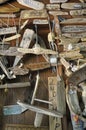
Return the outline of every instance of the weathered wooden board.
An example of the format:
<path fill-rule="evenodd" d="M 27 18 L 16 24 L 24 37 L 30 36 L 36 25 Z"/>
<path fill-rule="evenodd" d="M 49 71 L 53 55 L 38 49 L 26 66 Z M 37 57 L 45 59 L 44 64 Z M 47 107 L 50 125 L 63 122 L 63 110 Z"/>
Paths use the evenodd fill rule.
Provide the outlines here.
<path fill-rule="evenodd" d="M 17 38 L 21 37 L 21 34 L 17 34 L 9 37 L 4 38 L 3 41 L 4 42 L 5 42 L 17 39 Z"/>
<path fill-rule="evenodd" d="M 0 35 L 10 34 L 17 33 L 17 29 L 14 25 L 14 27 L 10 27 L 4 28 L 5 27 L 1 28 L 0 29 Z"/>
<path fill-rule="evenodd" d="M 69 1 L 67 0 L 50 0 L 50 3 L 63 3 Z"/>
<path fill-rule="evenodd" d="M 49 11 L 49 15 L 50 14 L 54 16 L 59 15 L 68 15 L 68 12 L 67 11 L 63 11 L 57 10 L 59 11 Z"/>
<path fill-rule="evenodd" d="M 47 11 L 45 10 L 38 10 L 40 11 L 36 10 L 24 10 L 20 12 L 22 13 L 20 15 L 21 19 L 35 18 L 44 18 L 48 17 Z"/>
<path fill-rule="evenodd" d="M 18 7 L 14 8 L 10 6 L 10 8 L 8 7 L 1 6 L 0 9 L 0 13 L 16 13 L 20 11 L 20 8 L 16 8 Z"/>
<path fill-rule="evenodd" d="M 82 9 L 86 8 L 86 3 L 82 4 L 84 3 L 62 3 L 61 6 L 61 8 L 66 9 Z"/>
<path fill-rule="evenodd" d="M 42 10 L 44 7 L 44 3 L 37 1 L 27 0 L 29 1 L 25 0 L 27 1 L 23 1 L 17 0 L 18 3 L 24 6 L 31 8 L 35 10 Z"/>
<path fill-rule="evenodd" d="M 81 16 L 82 15 L 86 15 L 86 9 L 82 9 L 80 10 L 72 10 L 68 11 L 70 12 L 70 15 Z"/>
<path fill-rule="evenodd" d="M 63 20 L 63 21 L 59 23 L 61 24 L 85 24 L 86 22 L 86 18 L 71 18 L 69 19 Z"/>
<path fill-rule="evenodd" d="M 86 32 L 86 25 L 68 25 L 61 27 L 62 34 L 63 33 L 68 33 L 77 32 L 75 33 L 82 32 Z"/>
<path fill-rule="evenodd" d="M 49 23 L 47 19 L 34 19 L 33 22 L 33 24 L 37 24 L 35 25 L 39 24 L 43 25 L 44 23 L 44 25 Z"/>
<path fill-rule="evenodd" d="M 56 4 L 46 4 L 46 9 L 49 10 L 60 10 L 60 4 L 58 4 L 54 3 Z"/>
<path fill-rule="evenodd" d="M 81 33 L 83 32 L 79 33 L 62 33 L 62 37 L 63 36 L 70 38 L 85 38 L 86 36 L 86 32 Z"/>

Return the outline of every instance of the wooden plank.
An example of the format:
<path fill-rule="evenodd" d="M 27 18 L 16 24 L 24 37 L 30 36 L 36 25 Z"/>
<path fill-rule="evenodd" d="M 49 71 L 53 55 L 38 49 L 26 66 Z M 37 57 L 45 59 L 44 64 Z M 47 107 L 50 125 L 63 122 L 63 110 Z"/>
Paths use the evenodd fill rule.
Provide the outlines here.
<path fill-rule="evenodd" d="M 70 12 L 70 15 L 77 16 L 86 15 L 86 9 L 83 9 L 79 10 L 72 10 L 68 11 Z"/>
<path fill-rule="evenodd" d="M 63 21 L 59 23 L 61 24 L 85 24 L 86 22 L 86 18 L 71 18 L 69 19 L 63 20 Z"/>
<path fill-rule="evenodd" d="M 61 29 L 62 33 L 68 33 L 77 32 L 75 33 L 80 32 L 86 32 L 86 25 L 65 25 L 67 26 L 63 26 Z"/>
<path fill-rule="evenodd" d="M 35 18 L 44 18 L 48 17 L 47 11 L 45 10 L 38 10 L 40 11 L 36 10 L 25 10 L 21 11 L 20 15 L 21 19 Z"/>
<path fill-rule="evenodd" d="M 46 9 L 49 10 L 60 10 L 60 4 L 58 4 L 54 3 L 56 4 L 46 4 Z"/>
<path fill-rule="evenodd" d="M 82 4 L 84 3 L 77 3 L 73 2 L 75 3 L 63 3 L 61 4 L 61 8 L 66 9 L 82 9 L 86 8 L 86 3 Z"/>
<path fill-rule="evenodd" d="M 50 0 L 50 3 L 63 3 L 69 1 L 67 0 Z"/>
<path fill-rule="evenodd" d="M 1 28 L 0 29 L 0 35 L 10 34 L 17 33 L 17 30 L 15 26 L 13 27 Z"/>
<path fill-rule="evenodd" d="M 57 10 L 59 11 L 49 11 L 49 14 L 54 16 L 59 15 L 68 15 L 68 12 L 67 11 L 63 11 Z"/>
<path fill-rule="evenodd" d="M 70 38 L 85 38 L 86 36 L 86 32 L 82 32 L 78 33 L 62 33 L 62 37 L 63 36 Z"/>

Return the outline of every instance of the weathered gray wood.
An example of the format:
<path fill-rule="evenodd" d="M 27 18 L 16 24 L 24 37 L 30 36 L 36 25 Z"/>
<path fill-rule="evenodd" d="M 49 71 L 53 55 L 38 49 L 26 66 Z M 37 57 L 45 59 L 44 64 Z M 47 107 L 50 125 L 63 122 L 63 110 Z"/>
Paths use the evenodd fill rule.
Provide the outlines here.
<path fill-rule="evenodd" d="M 36 112 L 46 115 L 56 117 L 62 118 L 63 117 L 61 113 L 57 111 L 53 110 L 49 110 L 49 109 L 35 106 L 24 103 L 23 103 L 19 101 L 16 103 L 18 104 L 22 107 L 26 108 L 34 112 Z"/>
<path fill-rule="evenodd" d="M 86 32 L 86 25 L 65 25 L 67 26 L 63 26 L 61 29 L 63 34 L 64 33 L 67 33 L 78 32 L 76 33 L 81 32 Z"/>
<path fill-rule="evenodd" d="M 83 15 L 81 16 L 86 15 L 86 9 L 82 9 L 80 10 L 72 10 L 68 11 L 70 12 L 70 15 L 76 16 L 80 16 Z"/>
<path fill-rule="evenodd" d="M 30 86 L 30 82 L 23 82 L 19 83 L 20 82 L 16 83 L 11 83 L 0 85 L 0 89 L 1 89 L 10 88 L 8 89 L 13 88 L 19 88 L 26 87 Z"/>
<path fill-rule="evenodd" d="M 44 9 L 44 3 L 42 2 L 29 0 L 28 1 L 26 0 L 23 1 L 17 0 L 18 3 L 24 6 L 31 8 L 35 10 L 40 10 Z"/>
<path fill-rule="evenodd" d="M 35 18 L 44 18 L 48 17 L 47 11 L 45 10 L 38 10 L 40 11 L 36 10 L 24 10 L 20 12 L 22 13 L 20 15 L 21 19 Z"/>
<path fill-rule="evenodd" d="M 72 2 L 74 3 L 63 3 L 61 4 L 61 8 L 66 9 L 82 9 L 86 8 L 86 3 L 82 4 L 84 3 L 76 3 Z"/>
<path fill-rule="evenodd" d="M 1 28 L 0 29 L 0 35 L 10 34 L 15 33 L 17 33 L 17 30 L 15 26 L 13 27 Z"/>
<path fill-rule="evenodd" d="M 54 3 L 56 4 L 46 4 L 46 9 L 49 10 L 60 10 L 60 4 L 58 4 Z"/>
<path fill-rule="evenodd" d="M 67 0 L 50 0 L 50 3 L 63 3 L 69 1 Z"/>
<path fill-rule="evenodd" d="M 13 40 L 18 38 L 21 37 L 21 34 L 17 34 L 9 37 L 4 38 L 3 41 L 4 42 Z"/>
<path fill-rule="evenodd" d="M 62 33 L 62 37 L 63 36 L 71 38 L 85 38 L 86 36 L 86 32 L 82 32 L 78 33 Z"/>
<path fill-rule="evenodd" d="M 57 10 L 59 11 L 49 11 L 49 14 L 54 16 L 59 15 L 68 15 L 68 12 L 67 11 L 63 11 Z"/>
<path fill-rule="evenodd" d="M 48 20 L 46 19 L 34 19 L 33 22 L 33 24 L 37 24 L 35 25 L 40 24 L 48 24 Z"/>
<path fill-rule="evenodd" d="M 69 19 L 63 20 L 63 21 L 59 23 L 61 24 L 81 24 L 86 23 L 86 18 L 71 18 Z"/>
<path fill-rule="evenodd" d="M 40 45 L 35 45 L 35 47 L 31 49 L 23 48 L 18 48 L 17 50 L 22 53 L 25 54 L 30 54 L 30 53 L 38 55 L 45 54 L 50 54 L 55 55 L 56 54 L 57 56 L 58 52 L 56 51 L 54 51 L 50 49 L 45 49 L 39 46 Z"/>

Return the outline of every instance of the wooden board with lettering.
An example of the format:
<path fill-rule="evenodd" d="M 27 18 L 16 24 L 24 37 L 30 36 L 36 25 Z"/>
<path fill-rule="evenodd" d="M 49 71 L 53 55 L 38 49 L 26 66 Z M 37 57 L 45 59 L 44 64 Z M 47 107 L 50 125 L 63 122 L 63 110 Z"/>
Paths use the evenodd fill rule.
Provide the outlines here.
<path fill-rule="evenodd" d="M 84 3 L 62 3 L 61 6 L 61 8 L 66 9 L 82 9 L 86 8 L 86 3 L 82 4 Z"/>

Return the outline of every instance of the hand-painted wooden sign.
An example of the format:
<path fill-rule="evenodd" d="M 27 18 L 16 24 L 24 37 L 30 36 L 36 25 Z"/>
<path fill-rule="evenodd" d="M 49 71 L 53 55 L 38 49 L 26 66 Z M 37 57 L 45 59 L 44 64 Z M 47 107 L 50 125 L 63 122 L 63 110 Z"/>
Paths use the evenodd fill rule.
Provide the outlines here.
<path fill-rule="evenodd" d="M 50 14 L 54 16 L 59 15 L 68 15 L 68 12 L 57 10 L 59 11 L 49 11 L 49 15 Z"/>
<path fill-rule="evenodd" d="M 0 35 L 11 34 L 18 32 L 17 31 L 16 27 L 8 27 L 6 28 L 0 28 Z"/>
<path fill-rule="evenodd" d="M 44 3 L 38 1 L 28 0 L 25 1 L 17 0 L 18 3 L 22 5 L 27 7 L 32 8 L 35 10 L 42 10 L 44 7 Z"/>
<path fill-rule="evenodd" d="M 84 15 L 86 15 L 86 9 L 82 9 L 78 10 L 72 10 L 68 11 L 70 12 L 70 15 L 81 15 L 79 16 Z"/>
<path fill-rule="evenodd" d="M 69 1 L 67 0 L 50 0 L 50 3 L 63 3 Z"/>
<path fill-rule="evenodd" d="M 33 24 L 48 24 L 48 20 L 46 19 L 34 19 L 33 22 Z"/>
<path fill-rule="evenodd" d="M 35 18 L 44 18 L 48 17 L 47 11 L 45 10 L 38 10 L 40 11 L 36 10 L 24 10 L 20 12 L 22 13 L 20 15 L 21 19 Z"/>
<path fill-rule="evenodd" d="M 62 33 L 62 37 L 63 36 L 71 38 L 82 38 L 86 37 L 86 32 L 82 32 L 78 33 Z"/>
<path fill-rule="evenodd" d="M 86 25 L 67 25 L 61 28 L 62 33 L 66 33 L 79 32 L 86 32 Z"/>
<path fill-rule="evenodd" d="M 62 3 L 61 6 L 61 8 L 66 9 L 82 9 L 86 8 L 86 3 L 82 4 L 84 3 Z"/>
<path fill-rule="evenodd" d="M 63 21 L 59 23 L 61 24 L 85 24 L 86 22 L 86 18 L 71 18 L 69 19 L 63 20 Z"/>
<path fill-rule="evenodd" d="M 46 9 L 49 10 L 60 10 L 60 4 L 46 4 Z"/>

